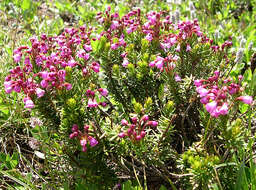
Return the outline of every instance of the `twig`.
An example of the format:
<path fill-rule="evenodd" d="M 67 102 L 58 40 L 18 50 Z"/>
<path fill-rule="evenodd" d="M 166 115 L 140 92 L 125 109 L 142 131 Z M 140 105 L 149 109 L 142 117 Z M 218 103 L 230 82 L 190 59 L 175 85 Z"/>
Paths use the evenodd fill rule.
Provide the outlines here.
<path fill-rule="evenodd" d="M 134 166 L 136 166 L 134 164 L 134 160 L 132 158 L 132 162 L 133 166 L 132 164 L 133 168 L 133 171 L 136 179 L 140 187 L 142 188 L 141 184 L 139 180 Z"/>
<path fill-rule="evenodd" d="M 218 183 L 221 190 L 223 190 L 223 188 L 220 182 L 216 168 L 214 168 L 215 173 L 216 175 L 216 179 Z"/>
<path fill-rule="evenodd" d="M 163 139 L 166 135 L 170 127 L 174 120 L 177 116 L 176 114 L 174 115 L 173 115 L 170 121 L 168 126 L 161 137 L 159 141 L 158 146 L 159 147 L 162 142 Z"/>

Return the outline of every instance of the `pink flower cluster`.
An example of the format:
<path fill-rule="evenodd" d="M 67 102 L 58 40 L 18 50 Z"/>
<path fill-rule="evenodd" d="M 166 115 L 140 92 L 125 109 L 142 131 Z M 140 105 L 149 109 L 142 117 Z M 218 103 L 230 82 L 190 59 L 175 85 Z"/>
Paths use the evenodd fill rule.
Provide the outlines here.
<path fill-rule="evenodd" d="M 89 89 L 86 91 L 86 95 L 88 98 L 88 102 L 87 106 L 90 108 L 98 107 L 100 105 L 104 107 L 107 106 L 107 103 L 103 101 L 100 101 L 99 104 L 96 100 L 96 93 L 97 91 L 99 93 L 98 98 L 101 99 L 101 97 L 106 97 L 108 94 L 108 90 L 104 88 L 98 88 L 96 92 L 94 91 Z"/>
<path fill-rule="evenodd" d="M 63 33 L 55 37 L 48 37 L 44 34 L 42 34 L 39 40 L 35 38 L 31 38 L 31 47 L 27 46 L 22 46 L 15 50 L 14 51 L 13 59 L 16 64 L 22 65 L 10 70 L 10 74 L 5 79 L 4 85 L 6 93 L 10 93 L 13 91 L 19 93 L 23 91 L 25 95 L 24 101 L 25 105 L 25 108 L 33 108 L 34 106 L 33 99 L 42 97 L 48 91 L 54 92 L 54 89 L 63 90 L 71 90 L 72 84 L 66 81 L 66 73 L 65 68 L 68 66 L 72 68 L 77 67 L 81 70 L 83 75 L 88 75 L 91 69 L 92 70 L 97 73 L 100 67 L 99 63 L 91 60 L 90 53 L 92 49 L 90 42 L 90 36 L 92 29 L 90 28 L 81 27 L 78 29 L 71 28 L 69 29 L 65 29 Z"/>
<path fill-rule="evenodd" d="M 139 141 L 144 138 L 146 134 L 145 127 L 149 126 L 153 127 L 157 127 L 158 123 L 157 121 L 149 121 L 149 116 L 147 115 L 143 115 L 139 121 L 137 117 L 135 117 L 131 118 L 131 124 L 129 124 L 127 120 L 123 119 L 121 122 L 122 126 L 125 126 L 129 128 L 124 132 L 119 133 L 118 137 L 123 138 L 126 136 L 129 137 L 132 142 L 134 142 Z"/>
<path fill-rule="evenodd" d="M 222 80 L 220 77 L 220 72 L 215 70 L 214 75 L 214 76 L 210 77 L 206 80 L 200 79 L 202 80 L 195 80 L 194 83 L 195 87 L 196 85 L 196 90 L 199 94 L 201 99 L 200 102 L 205 105 L 206 110 L 209 112 L 212 117 L 218 117 L 221 115 L 227 115 L 231 106 L 237 100 L 244 102 L 245 104 L 249 104 L 249 105 L 253 103 L 253 100 L 251 96 L 240 96 L 243 90 L 239 82 L 239 84 L 238 84 L 229 79 Z M 242 76 L 240 76 L 239 78 L 240 82 L 242 80 Z"/>
<path fill-rule="evenodd" d="M 71 139 L 76 138 L 80 141 L 80 145 L 82 146 L 82 151 L 85 152 L 87 151 L 87 147 L 88 141 L 91 147 L 95 147 L 98 143 L 98 141 L 96 139 L 89 135 L 89 126 L 87 125 L 84 126 L 84 131 L 82 132 L 78 129 L 78 125 L 76 124 L 75 123 L 72 127 L 72 134 L 71 132 L 70 137 Z"/>
<path fill-rule="evenodd" d="M 153 61 L 149 63 L 149 67 L 155 67 L 159 69 L 161 71 L 165 70 L 167 73 L 173 71 L 176 66 L 175 62 L 179 59 L 177 58 L 179 57 L 170 55 L 164 58 L 160 56 L 157 56 L 156 60 Z"/>

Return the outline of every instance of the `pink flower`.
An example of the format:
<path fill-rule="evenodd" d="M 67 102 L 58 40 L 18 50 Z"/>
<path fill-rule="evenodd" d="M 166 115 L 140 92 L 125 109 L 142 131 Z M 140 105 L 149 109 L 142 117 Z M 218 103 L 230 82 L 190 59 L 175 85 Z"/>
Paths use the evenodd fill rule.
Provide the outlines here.
<path fill-rule="evenodd" d="M 156 63 L 155 64 L 157 68 L 161 70 L 163 68 L 164 62 L 164 58 L 163 58 L 159 56 L 158 56 L 156 60 Z"/>
<path fill-rule="evenodd" d="M 196 90 L 200 95 L 201 98 L 205 96 L 209 93 L 209 90 L 206 89 L 202 87 L 198 87 L 197 89 L 196 87 Z"/>
<path fill-rule="evenodd" d="M 123 126 L 127 126 L 128 125 L 128 121 L 124 119 L 122 119 L 121 123 Z"/>
<path fill-rule="evenodd" d="M 131 118 L 133 124 L 136 124 L 138 120 L 138 118 L 136 117 L 132 117 L 134 118 Z"/>
<path fill-rule="evenodd" d="M 158 126 L 158 122 L 156 121 L 150 121 L 146 124 L 153 127 L 157 127 Z"/>
<path fill-rule="evenodd" d="M 149 120 L 149 116 L 147 115 L 145 115 L 140 119 L 145 122 Z"/>
<path fill-rule="evenodd" d="M 19 93 L 21 91 L 21 87 L 19 85 L 15 85 L 13 88 L 15 92 Z"/>
<path fill-rule="evenodd" d="M 155 63 L 157 62 L 153 61 L 149 63 L 149 67 L 155 67 Z"/>
<path fill-rule="evenodd" d="M 241 101 L 246 104 L 251 105 L 253 102 L 253 98 L 250 96 L 241 96 L 236 99 L 240 101 Z"/>
<path fill-rule="evenodd" d="M 69 139 L 71 139 L 78 136 L 78 132 L 77 131 L 73 131 L 75 132 L 71 133 L 69 137 L 71 138 Z"/>
<path fill-rule="evenodd" d="M 118 43 L 113 43 L 115 44 L 111 44 L 111 48 L 112 50 L 116 50 L 118 47 Z"/>
<path fill-rule="evenodd" d="M 228 103 L 226 102 L 224 102 L 221 107 L 218 107 L 218 110 L 219 114 L 223 115 L 227 115 L 228 113 Z"/>
<path fill-rule="evenodd" d="M 128 27 L 126 30 L 127 34 L 129 34 L 133 32 L 133 28 L 132 27 Z"/>
<path fill-rule="evenodd" d="M 86 146 L 82 146 L 82 151 L 85 152 L 87 151 L 87 147 Z"/>
<path fill-rule="evenodd" d="M 88 138 L 90 142 L 90 146 L 93 147 L 97 145 L 98 143 L 98 141 L 94 138 L 90 136 Z"/>
<path fill-rule="evenodd" d="M 146 132 L 145 131 L 141 131 L 141 137 L 144 138 L 146 134 Z"/>
<path fill-rule="evenodd" d="M 14 90 L 13 89 L 12 83 L 14 82 L 10 81 L 6 81 L 4 82 L 5 92 L 9 94 L 10 93 Z"/>
<path fill-rule="evenodd" d="M 180 44 L 178 44 L 176 48 L 176 51 L 178 52 L 182 51 L 180 49 Z"/>
<path fill-rule="evenodd" d="M 127 58 L 124 58 L 122 65 L 124 67 L 128 67 L 126 66 L 130 63 L 129 62 Z"/>
<path fill-rule="evenodd" d="M 47 79 L 49 77 L 49 73 L 46 71 L 41 71 L 43 72 L 39 72 L 40 76 L 44 79 Z"/>
<path fill-rule="evenodd" d="M 191 51 L 191 46 L 188 44 L 187 43 L 186 50 L 187 52 Z"/>
<path fill-rule="evenodd" d="M 98 104 L 95 99 L 93 99 L 89 98 L 88 101 L 88 107 L 92 108 L 93 107 L 97 107 L 98 105 Z"/>
<path fill-rule="evenodd" d="M 40 83 L 43 88 L 47 88 L 48 87 L 48 83 L 47 80 L 42 80 Z"/>
<path fill-rule="evenodd" d="M 86 76 L 88 74 L 88 70 L 85 68 L 82 69 L 83 76 Z"/>
<path fill-rule="evenodd" d="M 145 36 L 146 40 L 151 41 L 153 40 L 152 34 L 148 33 L 150 34 L 147 34 L 146 38 Z"/>
<path fill-rule="evenodd" d="M 142 138 L 142 136 L 140 135 L 138 135 L 134 138 L 138 141 L 140 141 Z"/>
<path fill-rule="evenodd" d="M 113 30 L 117 29 L 119 26 L 119 22 L 115 20 L 111 22 L 113 23 L 111 24 L 110 28 Z"/>
<path fill-rule="evenodd" d="M 44 97 L 45 91 L 39 88 L 36 88 L 36 93 L 38 98 L 42 97 L 43 95 Z"/>
<path fill-rule="evenodd" d="M 104 97 L 108 95 L 108 90 L 104 88 L 102 88 L 98 89 L 98 90 L 103 97 L 104 95 Z"/>
<path fill-rule="evenodd" d="M 85 50 L 81 50 L 79 51 L 78 51 L 77 55 L 79 58 L 83 58 L 86 62 L 90 57 L 90 54 L 85 52 Z"/>
<path fill-rule="evenodd" d="M 64 83 L 64 85 L 66 88 L 66 90 L 71 90 L 72 88 L 72 84 L 68 83 Z"/>
<path fill-rule="evenodd" d="M 207 96 L 205 96 L 201 98 L 200 101 L 202 104 L 207 104 L 209 101 L 209 97 Z"/>
<path fill-rule="evenodd" d="M 93 62 L 92 65 L 92 67 L 91 67 L 94 72 L 98 73 L 100 69 L 100 64 L 96 62 Z"/>
<path fill-rule="evenodd" d="M 76 124 L 75 123 L 72 127 L 72 132 L 74 132 L 78 131 L 78 125 Z"/>
<path fill-rule="evenodd" d="M 31 109 L 35 107 L 34 103 L 33 102 L 29 97 L 25 97 L 24 100 L 25 106 L 23 107 L 27 108 L 31 108 Z"/>
<path fill-rule="evenodd" d="M 200 80 L 195 80 L 194 83 L 195 86 L 198 87 L 202 85 L 202 81 Z"/>
<path fill-rule="evenodd" d="M 206 104 L 206 110 L 210 113 L 211 113 L 216 110 L 217 106 L 217 102 L 216 101 L 212 101 L 212 102 Z"/>
<path fill-rule="evenodd" d="M 181 77 L 177 74 L 175 76 L 175 81 L 178 82 L 182 81 Z"/>
<path fill-rule="evenodd" d="M 13 58 L 16 63 L 20 62 L 22 55 L 19 51 L 18 53 L 16 53 L 13 57 Z"/>
<path fill-rule="evenodd" d="M 86 138 L 85 140 L 84 138 L 80 140 L 80 145 L 82 146 L 86 146 L 87 143 Z"/>
<path fill-rule="evenodd" d="M 77 64 L 77 63 L 74 59 L 70 59 L 72 60 L 69 60 L 67 65 L 71 67 L 75 67 Z"/>
<path fill-rule="evenodd" d="M 91 45 L 86 45 L 86 44 L 83 46 L 86 51 L 88 52 L 92 51 L 92 49 Z"/>
<path fill-rule="evenodd" d="M 123 138 L 127 135 L 123 132 L 122 132 L 117 135 L 121 138 Z"/>

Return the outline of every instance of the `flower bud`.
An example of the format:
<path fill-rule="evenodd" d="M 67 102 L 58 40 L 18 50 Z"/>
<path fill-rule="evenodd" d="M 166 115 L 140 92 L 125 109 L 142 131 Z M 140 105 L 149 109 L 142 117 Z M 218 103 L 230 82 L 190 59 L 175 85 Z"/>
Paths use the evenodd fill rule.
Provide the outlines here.
<path fill-rule="evenodd" d="M 88 133 L 89 127 L 89 125 L 84 125 L 84 130 L 87 134 Z"/>
<path fill-rule="evenodd" d="M 144 115 L 141 119 L 144 123 L 145 122 L 149 120 L 149 116 L 148 115 Z"/>
<path fill-rule="evenodd" d="M 134 138 L 138 141 L 140 141 L 142 138 L 142 136 L 140 135 L 138 135 Z"/>
<path fill-rule="evenodd" d="M 75 123 L 72 127 L 72 132 L 77 132 L 78 130 L 78 125 L 76 124 Z"/>
<path fill-rule="evenodd" d="M 146 124 L 153 127 L 157 127 L 158 123 L 157 121 L 150 121 Z"/>
<path fill-rule="evenodd" d="M 146 134 L 146 132 L 145 131 L 141 131 L 141 137 L 144 138 Z"/>
<path fill-rule="evenodd" d="M 133 124 L 136 124 L 138 119 L 137 117 L 132 117 L 134 118 L 131 118 Z"/>
<path fill-rule="evenodd" d="M 126 136 L 124 132 L 122 132 L 117 135 L 121 138 L 124 138 Z"/>
<path fill-rule="evenodd" d="M 123 126 L 127 126 L 128 125 L 128 121 L 124 119 L 122 119 L 121 123 Z"/>

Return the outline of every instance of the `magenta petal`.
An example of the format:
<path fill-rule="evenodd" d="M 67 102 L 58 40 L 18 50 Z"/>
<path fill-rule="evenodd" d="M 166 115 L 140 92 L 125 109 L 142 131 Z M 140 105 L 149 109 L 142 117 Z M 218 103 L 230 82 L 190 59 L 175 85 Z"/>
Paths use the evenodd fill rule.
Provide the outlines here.
<path fill-rule="evenodd" d="M 92 147 L 93 147 L 97 145 L 98 143 L 98 141 L 94 138 L 90 136 L 89 139 L 91 148 Z"/>
<path fill-rule="evenodd" d="M 253 101 L 253 98 L 250 96 L 241 96 L 236 99 L 240 101 L 241 101 L 246 104 L 251 105 Z"/>
<path fill-rule="evenodd" d="M 82 147 L 86 146 L 87 142 L 85 139 L 81 139 L 80 142 L 81 146 L 84 146 Z"/>
<path fill-rule="evenodd" d="M 210 113 L 211 113 L 216 110 L 217 106 L 217 102 L 216 101 L 212 101 L 212 102 L 206 104 L 206 110 Z"/>
<path fill-rule="evenodd" d="M 126 136 L 124 132 L 122 132 L 117 135 L 121 138 L 124 138 Z"/>

